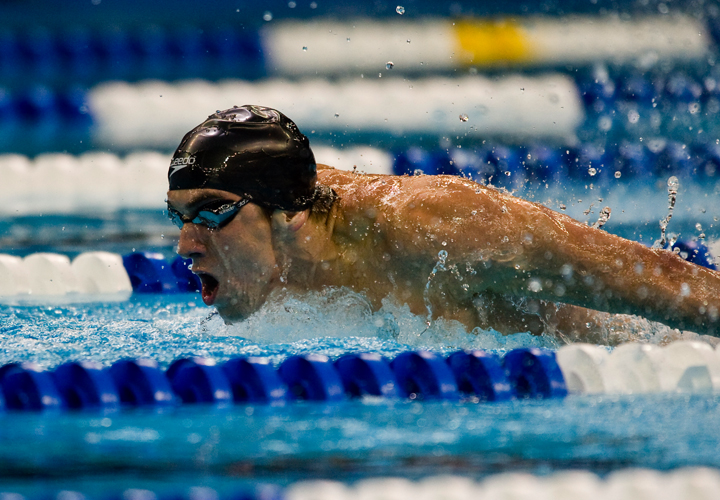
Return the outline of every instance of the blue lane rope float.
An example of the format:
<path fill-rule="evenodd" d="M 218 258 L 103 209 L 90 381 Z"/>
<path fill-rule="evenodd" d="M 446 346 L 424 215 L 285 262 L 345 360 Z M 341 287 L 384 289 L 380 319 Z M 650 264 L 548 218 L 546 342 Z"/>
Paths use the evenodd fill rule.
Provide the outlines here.
<path fill-rule="evenodd" d="M 279 375 L 288 387 L 290 399 L 318 401 L 340 401 L 345 399 L 344 387 L 339 374 L 327 356 L 314 354 L 292 356 L 283 362 L 278 369 Z"/>
<path fill-rule="evenodd" d="M 206 77 L 210 75 L 256 79 L 266 74 L 263 48 L 258 30 L 219 28 L 202 29 L 190 25 L 167 30 L 154 25 L 130 30 L 114 27 L 100 31 L 79 27 L 73 30 L 52 31 L 39 28 L 27 30 L 20 37 L 9 31 L 0 34 L 0 67 L 7 76 L 23 73 L 38 80 L 62 83 L 75 80 L 90 83 L 116 79 L 138 80 L 152 78 L 162 79 L 193 78 Z"/>
<path fill-rule="evenodd" d="M 531 144 L 522 147 L 497 144 L 472 146 L 451 150 L 426 150 L 416 146 L 394 151 L 393 174 L 398 175 L 412 175 L 420 173 L 427 175 L 457 175 L 467 177 L 481 183 L 491 182 L 495 185 L 513 185 L 527 181 L 540 182 L 573 180 L 601 185 L 659 178 L 666 178 L 672 175 L 691 176 L 697 180 L 715 180 L 720 170 L 720 146 L 715 144 L 699 143 L 686 144 L 670 140 L 661 140 L 655 148 L 641 142 L 623 141 L 601 148 L 591 143 L 583 143 L 570 147 L 551 147 L 540 144 Z"/>
<path fill-rule="evenodd" d="M 557 363 L 555 353 L 549 350 L 536 348 L 520 348 L 509 352 L 502 360 L 509 380 L 518 398 L 561 398 L 567 396 L 567 387 L 561 370 Z"/>
<path fill-rule="evenodd" d="M 171 364 L 167 371 L 167 375 L 173 390 L 184 403 L 211 403 L 221 405 L 233 402 L 233 394 L 230 382 L 220 367 L 212 359 L 197 357 L 177 360 Z"/>
<path fill-rule="evenodd" d="M 155 360 L 143 358 L 135 360 L 121 360 L 116 362 L 107 370 L 117 387 L 121 403 L 130 406 L 161 406 L 172 405 L 177 402 L 169 381 Z"/>
<path fill-rule="evenodd" d="M 585 123 L 580 125 L 580 140 L 587 143 L 604 142 L 610 145 L 631 141 L 640 144 L 646 135 L 667 140 L 679 139 L 702 142 L 705 135 L 698 136 L 697 130 L 702 129 L 708 132 L 717 129 L 708 110 L 716 106 L 719 94 L 718 75 L 713 69 L 701 78 L 680 70 L 650 78 L 630 72 L 624 72 L 601 81 L 594 75 L 569 75 L 574 79 L 571 83 L 577 90 L 579 107 L 584 108 Z M 78 134 L 86 136 L 85 146 L 79 149 L 76 144 L 68 150 L 79 151 L 93 141 L 92 126 L 102 125 L 108 118 L 103 118 L 102 106 L 92 100 L 102 85 L 89 90 L 73 81 L 60 84 L 48 82 L 17 91 L 10 82 L 5 88 L 0 77 L 0 127 L 16 128 L 31 123 L 39 136 L 71 128 Z M 397 172 L 411 173 L 417 167 L 429 174 L 430 164 L 441 173 L 453 173 L 453 164 L 444 160 L 440 150 L 428 152 L 421 161 L 428 163 L 427 168 L 414 166 L 421 158 L 409 161 L 400 155 L 396 167 Z M 141 54 L 140 58 L 157 59 L 151 64 L 146 65 L 149 71 L 160 71 L 156 78 L 174 81 L 170 74 L 161 74 L 169 68 L 180 68 L 169 59 L 157 58 L 157 54 L 168 53 L 168 49 L 128 51 Z M 524 156 L 511 147 L 500 146 L 500 156 L 487 155 L 486 162 L 506 164 L 511 171 L 525 163 Z M 598 130 L 599 119 L 604 119 L 611 125 L 609 130 Z M 238 43 L 249 53 L 259 49 L 251 43 Z M 41 138 L 33 139 L 26 134 L 19 139 L 28 140 L 42 147 Z M 9 151 L 17 151 L 17 140 L 6 142 Z M 632 121 L 625 119 L 631 110 L 637 114 L 638 120 Z M 145 78 L 124 78 L 119 74 L 117 80 L 137 81 Z M 118 56 L 117 67 L 122 66 L 123 57 Z M 163 39 L 151 34 L 153 30 L 148 30 L 149 38 Z M 65 66 L 61 69 L 66 73 L 72 66 Z M 229 45 L 233 44 L 234 37 L 229 37 Z M 136 42 L 138 48 L 146 45 Z M 660 125 L 653 123 L 659 119 Z"/>
<path fill-rule="evenodd" d="M 173 272 L 173 268 L 165 259 L 162 254 L 151 252 L 135 252 L 123 256 L 123 264 L 127 272 L 133 287 L 133 291 L 137 293 L 174 293 L 179 291 L 178 280 L 177 276 Z"/>
<path fill-rule="evenodd" d="M 403 352 L 392 361 L 391 366 L 403 391 L 411 398 L 456 400 L 460 398 L 455 377 L 443 358 L 429 351 Z"/>
<path fill-rule="evenodd" d="M 50 372 L 43 371 L 37 364 L 27 363 L 16 364 L 4 372 L 0 384 L 5 399 L 6 407 L 13 410 L 28 410 L 41 411 L 63 409 L 66 405 Z"/>
<path fill-rule="evenodd" d="M 238 403 L 261 403 L 280 404 L 285 402 L 288 397 L 287 387 L 280 377 L 278 373 L 266 358 L 251 357 L 247 358 L 233 358 L 222 365 L 223 372 L 230 382 L 234 401 Z"/>
<path fill-rule="evenodd" d="M 98 363 L 90 361 L 81 361 L 77 362 L 70 362 L 60 365 L 53 373 L 53 377 L 66 405 L 72 409 L 89 409 L 93 408 L 114 409 L 118 407 L 120 400 L 117 387 L 108 371 Z"/>
<path fill-rule="evenodd" d="M 352 397 L 359 397 L 367 395 L 380 396 L 390 398 L 401 398 L 402 391 L 398 385 L 397 379 L 389 364 L 381 355 L 374 353 L 346 354 L 336 360 L 334 364 L 342 380 L 345 393 Z"/>
<path fill-rule="evenodd" d="M 480 350 L 459 351 L 450 355 L 447 359 L 447 363 L 452 371 L 458 383 L 458 388 L 463 394 L 475 396 L 484 401 L 502 401 L 511 399 L 515 396 L 501 361 L 497 355 Z"/>
<path fill-rule="evenodd" d="M 275 367 L 265 358 L 237 357 L 219 365 L 212 359 L 201 357 L 182 358 L 174 361 L 164 373 L 153 359 L 128 359 L 117 361 L 107 369 L 91 361 L 68 362 L 49 372 L 33 363 L 10 363 L 0 367 L 0 409 L 31 411 L 97 409 L 115 410 L 120 407 L 158 407 L 202 403 L 222 407 L 234 404 L 284 405 L 288 401 L 342 402 L 350 398 L 369 396 L 391 399 L 406 398 L 421 400 L 462 400 L 500 402 L 515 399 L 565 398 L 568 393 L 567 376 L 575 393 L 618 392 L 607 384 L 621 376 L 612 362 L 605 362 L 605 358 L 623 354 L 623 348 L 609 354 L 600 347 L 583 344 L 572 344 L 555 351 L 537 348 L 519 348 L 510 351 L 502 357 L 482 350 L 458 351 L 445 357 L 423 350 L 400 353 L 391 363 L 377 353 L 353 353 L 342 356 L 333 362 L 326 356 L 318 354 L 294 355 Z M 694 392 L 685 382 L 687 373 L 695 373 L 701 368 L 716 377 L 720 370 L 720 359 L 712 347 L 699 342 L 679 341 L 661 349 L 670 349 L 676 381 L 667 381 L 661 389 L 648 389 L 640 392 L 667 391 Z M 606 382 L 586 387 L 579 380 L 591 372 Z M 576 356 L 578 350 L 589 354 L 583 357 Z M 706 385 L 696 392 L 707 391 Z"/>
<path fill-rule="evenodd" d="M 191 263 L 191 259 L 185 259 L 178 255 L 173 260 L 170 266 L 173 273 L 176 278 L 178 290 L 182 292 L 199 292 L 201 289 L 201 282 L 198 276 L 193 273 L 190 268 Z"/>

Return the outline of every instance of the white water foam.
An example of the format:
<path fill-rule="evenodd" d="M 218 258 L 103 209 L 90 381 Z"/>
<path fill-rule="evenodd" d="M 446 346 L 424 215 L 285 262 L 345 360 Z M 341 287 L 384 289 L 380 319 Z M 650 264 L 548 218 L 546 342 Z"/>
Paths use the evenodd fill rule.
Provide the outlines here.
<path fill-rule="evenodd" d="M 296 343 L 313 339 L 344 339 L 343 344 L 350 337 L 357 339 L 358 347 L 377 343 L 370 340 L 395 343 L 415 348 L 438 350 L 467 349 L 509 350 L 519 347 L 542 347 L 555 349 L 564 344 L 563 340 L 551 335 L 536 336 L 526 332 L 504 335 L 492 329 L 486 330 L 476 328 L 470 331 L 456 320 L 435 319 L 428 328 L 426 317 L 413 314 L 408 307 L 387 298 L 383 300 L 381 309 L 374 312 L 366 297 L 348 289 L 327 288 L 322 291 L 297 294 L 282 292 L 275 294 L 255 313 L 241 323 L 226 326 L 219 316 L 214 316 L 205 323 L 206 332 L 211 335 L 240 337 L 259 344 Z M 611 315 L 607 321 L 608 341 L 612 345 L 628 342 L 640 342 L 663 345 L 678 340 L 700 340 L 715 345 L 719 339 L 673 328 L 640 317 L 627 315 Z M 327 347 L 328 341 L 319 341 Z"/>

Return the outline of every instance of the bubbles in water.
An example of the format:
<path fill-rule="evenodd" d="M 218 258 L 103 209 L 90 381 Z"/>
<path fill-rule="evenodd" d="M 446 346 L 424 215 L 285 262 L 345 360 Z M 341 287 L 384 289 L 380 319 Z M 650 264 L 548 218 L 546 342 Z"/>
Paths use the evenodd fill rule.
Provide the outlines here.
<path fill-rule="evenodd" d="M 469 119 L 468 115 L 463 113 L 464 114 L 460 114 L 459 117 L 460 121 L 465 122 L 467 122 Z"/>
<path fill-rule="evenodd" d="M 594 167 L 590 167 L 588 170 L 588 174 L 591 176 L 595 176 L 597 172 L 597 171 Z"/>
<path fill-rule="evenodd" d="M 395 64 L 391 61 L 388 61 L 386 64 L 386 69 L 389 70 L 393 69 L 394 65 Z"/>
<path fill-rule="evenodd" d="M 542 291 L 542 285 L 539 279 L 535 278 L 533 278 L 529 280 L 527 287 L 529 291 L 537 293 L 538 292 Z"/>
<path fill-rule="evenodd" d="M 614 175 L 615 178 L 617 179 L 621 178 L 621 174 L 622 175 L 620 171 L 616 171 Z"/>
<path fill-rule="evenodd" d="M 396 12 L 400 15 L 403 15 L 405 12 L 405 8 L 402 6 L 398 5 L 396 8 Z"/>
<path fill-rule="evenodd" d="M 612 127 L 612 120 L 610 117 L 606 116 L 602 116 L 598 121 L 598 128 L 602 131 L 604 132 L 608 132 Z"/>
<path fill-rule="evenodd" d="M 263 20 L 266 21 L 271 21 L 273 18 L 273 16 L 271 12 L 269 11 L 265 11 L 265 12 L 263 15 Z"/>

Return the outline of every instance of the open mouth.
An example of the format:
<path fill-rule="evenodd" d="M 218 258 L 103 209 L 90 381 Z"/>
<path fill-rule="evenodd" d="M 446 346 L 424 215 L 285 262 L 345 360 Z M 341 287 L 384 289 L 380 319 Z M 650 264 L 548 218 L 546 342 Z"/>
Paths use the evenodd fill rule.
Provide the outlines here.
<path fill-rule="evenodd" d="M 202 286 L 201 295 L 202 299 L 205 304 L 209 306 L 213 304 L 217 296 L 219 285 L 218 280 L 211 275 L 202 272 L 197 274 L 201 281 Z"/>

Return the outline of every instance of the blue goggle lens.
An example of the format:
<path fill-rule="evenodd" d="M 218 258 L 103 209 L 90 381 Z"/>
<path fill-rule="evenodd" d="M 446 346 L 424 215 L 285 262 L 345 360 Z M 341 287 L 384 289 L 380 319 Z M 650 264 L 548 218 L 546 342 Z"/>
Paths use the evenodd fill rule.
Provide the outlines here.
<path fill-rule="evenodd" d="M 216 208 L 212 209 L 204 208 L 198 211 L 197 215 L 193 218 L 185 217 L 177 211 L 168 207 L 168 215 L 170 219 L 181 230 L 185 223 L 191 223 L 205 226 L 210 229 L 217 229 L 230 222 L 243 206 L 249 202 L 249 199 L 243 199 L 236 202 L 229 203 L 225 203 Z"/>

